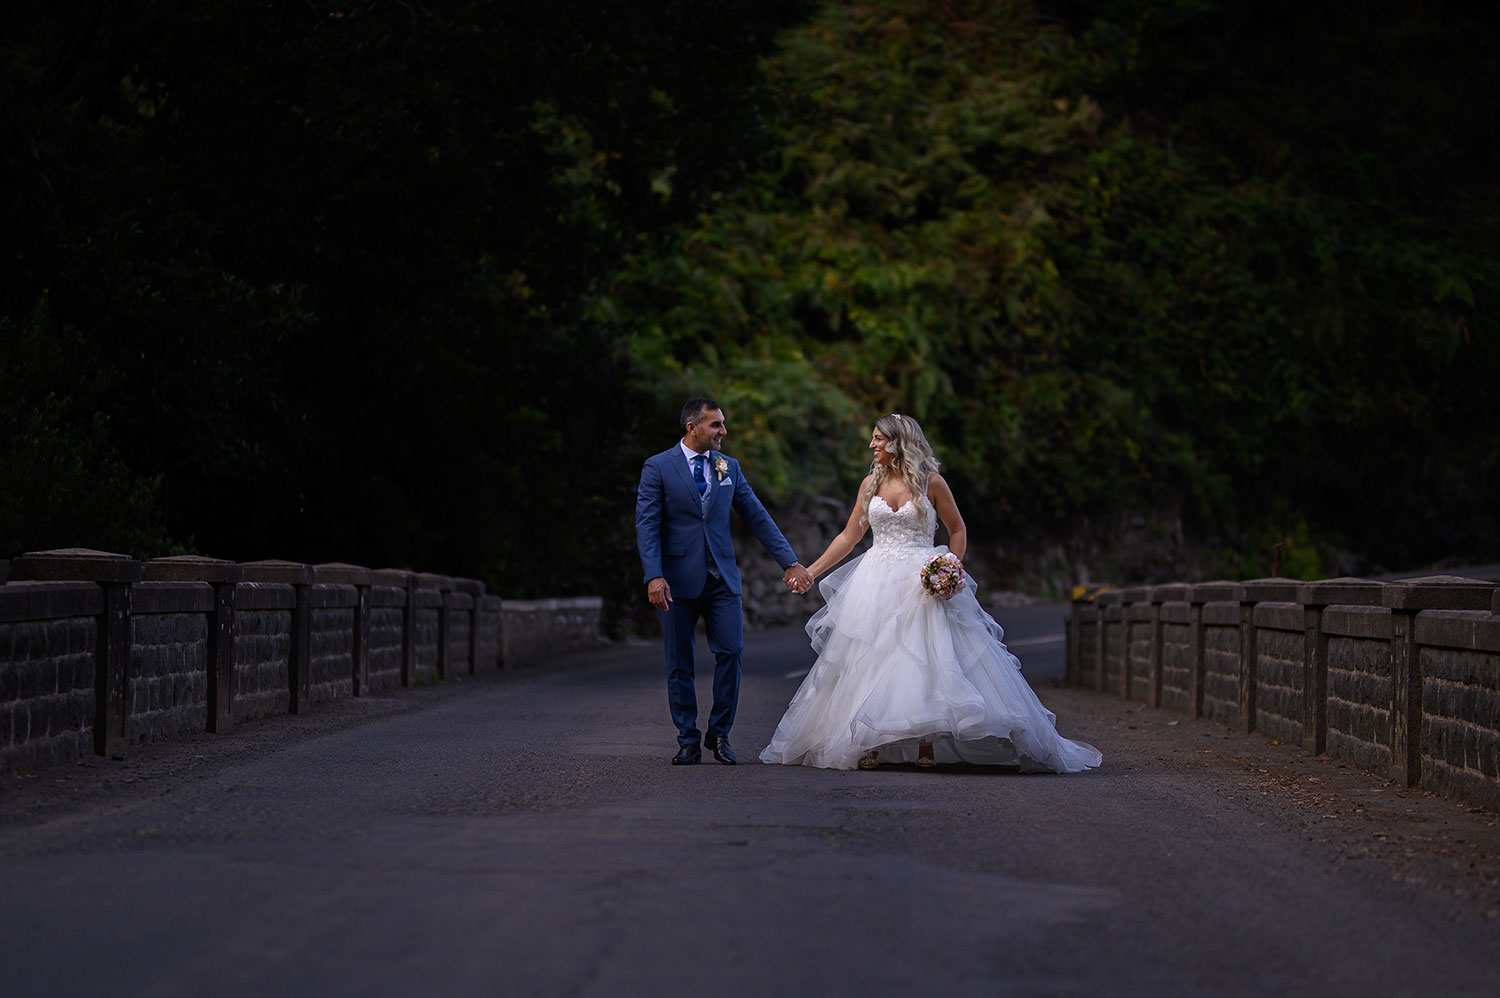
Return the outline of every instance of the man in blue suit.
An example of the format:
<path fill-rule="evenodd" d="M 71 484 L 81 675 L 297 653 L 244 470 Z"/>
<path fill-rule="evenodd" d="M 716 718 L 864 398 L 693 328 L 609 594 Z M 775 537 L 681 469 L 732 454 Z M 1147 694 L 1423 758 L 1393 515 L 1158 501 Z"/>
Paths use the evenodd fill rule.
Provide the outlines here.
<path fill-rule="evenodd" d="M 703 741 L 721 764 L 734 765 L 737 761 L 727 739 L 737 708 L 743 646 L 742 589 L 729 529 L 730 508 L 736 509 L 759 541 L 784 569 L 784 581 L 793 592 L 805 593 L 813 581 L 741 473 L 737 461 L 719 452 L 726 431 L 723 411 L 716 401 L 703 397 L 687 400 L 681 415 L 682 441 L 645 461 L 639 485 L 636 514 L 637 539 L 649 601 L 660 611 L 667 663 L 669 708 L 678 732 L 679 750 L 671 762 L 675 765 L 697 764 L 701 758 L 693 657 L 697 619 L 704 618 L 709 645 L 716 657 L 713 706 Z"/>

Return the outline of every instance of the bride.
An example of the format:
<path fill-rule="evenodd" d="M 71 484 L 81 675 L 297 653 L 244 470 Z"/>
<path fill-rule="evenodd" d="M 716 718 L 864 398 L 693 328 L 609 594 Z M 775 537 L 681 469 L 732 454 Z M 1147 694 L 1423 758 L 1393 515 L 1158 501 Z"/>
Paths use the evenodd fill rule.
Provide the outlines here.
<path fill-rule="evenodd" d="M 970 582 L 946 600 L 926 592 L 919 577 L 925 562 L 949 549 L 932 545 L 938 517 L 947 526 L 952 554 L 961 559 L 967 548 L 966 528 L 930 446 L 914 418 L 893 413 L 876 420 L 870 446 L 875 463 L 861 486 L 847 525 L 809 569 L 815 579 L 846 557 L 869 528 L 875 532 L 870 550 L 827 576 L 819 586 L 826 603 L 805 625 L 818 657 L 760 757 L 763 762 L 843 769 L 872 768 L 881 763 L 915 763 L 920 766 L 961 762 L 1007 766 L 1027 771 L 1077 772 L 1100 765 L 1102 755 L 1090 745 L 1062 738 L 1055 729 L 1055 716 L 1042 705 L 1021 674 L 1019 661 L 1004 647 L 1002 628 L 978 605 Z"/>

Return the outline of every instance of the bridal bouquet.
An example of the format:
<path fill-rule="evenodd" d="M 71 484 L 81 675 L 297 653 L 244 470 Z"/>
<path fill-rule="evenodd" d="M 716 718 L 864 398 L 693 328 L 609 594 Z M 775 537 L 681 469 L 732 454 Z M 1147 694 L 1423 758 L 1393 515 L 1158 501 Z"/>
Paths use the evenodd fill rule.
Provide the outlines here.
<path fill-rule="evenodd" d="M 964 577 L 960 560 L 950 552 L 935 556 L 925 563 L 920 574 L 922 585 L 926 592 L 943 599 L 949 599 L 964 586 Z"/>

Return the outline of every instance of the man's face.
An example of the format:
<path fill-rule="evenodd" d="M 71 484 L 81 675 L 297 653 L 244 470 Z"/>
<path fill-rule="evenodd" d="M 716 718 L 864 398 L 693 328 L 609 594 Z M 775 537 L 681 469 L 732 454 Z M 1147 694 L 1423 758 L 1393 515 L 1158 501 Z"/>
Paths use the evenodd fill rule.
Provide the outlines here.
<path fill-rule="evenodd" d="M 719 409 L 704 409 L 698 419 L 687 424 L 686 443 L 692 449 L 700 453 L 721 449 L 721 443 L 726 433 L 724 413 Z"/>

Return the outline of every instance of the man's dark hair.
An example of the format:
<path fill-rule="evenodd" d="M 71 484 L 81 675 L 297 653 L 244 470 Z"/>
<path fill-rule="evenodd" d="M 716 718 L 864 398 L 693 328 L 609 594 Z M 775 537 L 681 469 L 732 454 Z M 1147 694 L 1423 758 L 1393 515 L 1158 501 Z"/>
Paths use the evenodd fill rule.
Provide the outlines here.
<path fill-rule="evenodd" d="M 684 405 L 681 414 L 680 421 L 682 434 L 686 434 L 688 422 L 697 423 L 705 410 L 714 410 L 722 408 L 718 402 L 713 399 L 705 397 L 690 398 Z"/>

